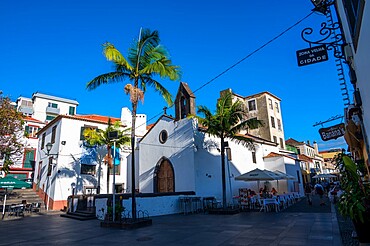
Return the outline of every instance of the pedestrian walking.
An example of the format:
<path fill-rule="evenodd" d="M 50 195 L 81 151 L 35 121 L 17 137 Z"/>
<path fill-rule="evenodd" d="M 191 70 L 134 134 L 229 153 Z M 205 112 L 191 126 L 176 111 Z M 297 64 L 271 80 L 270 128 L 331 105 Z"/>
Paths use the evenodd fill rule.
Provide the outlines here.
<path fill-rule="evenodd" d="M 316 194 L 318 194 L 320 198 L 320 206 L 324 206 L 325 204 L 324 199 L 323 201 L 324 189 L 322 185 L 318 183 L 318 185 L 317 183 L 314 187 Z"/>
<path fill-rule="evenodd" d="M 311 186 L 310 184 L 306 184 L 305 189 L 305 194 L 309 205 L 312 205 L 312 196 L 311 198 L 312 192 Z"/>

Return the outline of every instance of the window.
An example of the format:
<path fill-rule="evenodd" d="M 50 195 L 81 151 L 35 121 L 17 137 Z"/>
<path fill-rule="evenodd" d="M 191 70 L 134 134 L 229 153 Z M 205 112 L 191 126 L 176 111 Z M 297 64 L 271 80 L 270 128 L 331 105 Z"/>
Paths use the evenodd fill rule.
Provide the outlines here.
<path fill-rule="evenodd" d="M 257 163 L 256 158 L 256 152 L 252 151 L 251 154 L 252 152 L 252 161 L 253 163 Z"/>
<path fill-rule="evenodd" d="M 55 103 L 53 103 L 49 102 L 48 105 L 48 107 L 54 108 L 58 108 L 58 105 Z"/>
<path fill-rule="evenodd" d="M 25 127 L 25 131 L 27 135 L 27 137 L 28 137 L 31 138 L 29 137 L 35 138 L 36 136 L 37 131 L 38 133 L 39 127 L 35 126 L 32 126 L 30 125 Z"/>
<path fill-rule="evenodd" d="M 46 121 L 50 121 L 54 119 L 55 117 L 56 116 L 48 115 L 46 117 Z"/>
<path fill-rule="evenodd" d="M 271 127 L 274 128 L 275 128 L 275 120 L 273 116 L 271 116 Z"/>
<path fill-rule="evenodd" d="M 159 139 L 160 143 L 164 144 L 167 140 L 168 136 L 168 134 L 166 130 L 162 130 L 159 135 Z"/>
<path fill-rule="evenodd" d="M 277 143 L 277 137 L 275 136 L 273 136 L 273 142 Z"/>
<path fill-rule="evenodd" d="M 115 165 L 115 175 L 120 175 L 121 164 L 117 165 Z M 112 175 L 113 175 L 113 168 L 110 168 L 109 170 L 109 174 Z"/>
<path fill-rule="evenodd" d="M 275 102 L 275 107 L 277 112 L 280 112 L 279 107 L 279 103 L 277 102 Z"/>
<path fill-rule="evenodd" d="M 34 161 L 35 157 L 35 149 L 25 149 L 25 157 L 23 165 L 24 168 L 32 168 L 31 161 Z"/>
<path fill-rule="evenodd" d="M 22 100 L 21 102 L 21 106 L 28 107 L 32 107 L 33 105 L 32 101 L 30 101 Z"/>
<path fill-rule="evenodd" d="M 51 141 L 52 144 L 55 143 L 56 131 L 57 126 L 53 126 L 52 128 L 52 132 Z"/>
<path fill-rule="evenodd" d="M 49 159 L 47 172 L 47 176 L 51 176 L 52 169 L 53 163 L 52 164 L 53 160 L 53 157 L 50 157 Z"/>
<path fill-rule="evenodd" d="M 249 100 L 248 103 L 248 107 L 249 111 L 253 111 L 256 110 L 256 101 L 254 98 L 253 100 Z"/>
<path fill-rule="evenodd" d="M 75 115 L 75 107 L 71 106 L 69 108 L 69 115 Z"/>
<path fill-rule="evenodd" d="M 280 145 L 281 149 L 284 149 L 284 141 L 281 137 L 280 139 Z"/>
<path fill-rule="evenodd" d="M 272 99 L 268 99 L 268 104 L 270 109 L 273 109 L 273 106 Z"/>
<path fill-rule="evenodd" d="M 94 165 L 81 164 L 81 174 L 90 175 L 95 175 L 96 171 L 96 166 Z"/>
<path fill-rule="evenodd" d="M 365 0 L 345 0 L 343 1 L 345 10 L 347 15 L 348 22 L 353 40 L 354 46 L 356 50 L 359 36 L 363 14 L 365 2 Z"/>
<path fill-rule="evenodd" d="M 46 133 L 43 133 L 41 141 L 41 149 L 44 149 L 45 143 L 45 141 Z"/>
<path fill-rule="evenodd" d="M 277 124 L 279 132 L 280 131 L 282 130 L 281 121 L 280 119 L 277 119 Z"/>

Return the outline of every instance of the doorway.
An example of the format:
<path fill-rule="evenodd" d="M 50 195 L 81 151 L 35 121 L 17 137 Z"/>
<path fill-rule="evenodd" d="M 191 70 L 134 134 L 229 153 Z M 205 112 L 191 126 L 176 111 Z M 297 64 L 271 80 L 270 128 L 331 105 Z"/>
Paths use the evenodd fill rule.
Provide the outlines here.
<path fill-rule="evenodd" d="M 174 170 L 172 165 L 170 161 L 166 158 L 162 158 L 158 163 L 155 170 L 154 177 L 154 192 L 158 193 L 169 192 L 173 192 L 175 191 L 174 176 Z"/>

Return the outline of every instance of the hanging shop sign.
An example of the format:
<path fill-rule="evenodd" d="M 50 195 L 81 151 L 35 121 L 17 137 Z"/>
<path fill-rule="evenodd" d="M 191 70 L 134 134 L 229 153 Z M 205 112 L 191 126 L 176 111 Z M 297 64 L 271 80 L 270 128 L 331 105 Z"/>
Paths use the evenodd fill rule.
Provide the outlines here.
<path fill-rule="evenodd" d="M 296 51 L 298 66 L 303 66 L 312 64 L 320 62 L 327 61 L 328 60 L 328 56 L 327 52 L 326 45 L 320 45 L 322 46 L 318 46 L 305 49 Z"/>
<path fill-rule="evenodd" d="M 345 133 L 345 127 L 344 123 L 341 123 L 327 128 L 323 128 L 319 129 L 319 133 L 323 141 L 328 141 L 334 139 L 336 139 L 344 135 Z"/>

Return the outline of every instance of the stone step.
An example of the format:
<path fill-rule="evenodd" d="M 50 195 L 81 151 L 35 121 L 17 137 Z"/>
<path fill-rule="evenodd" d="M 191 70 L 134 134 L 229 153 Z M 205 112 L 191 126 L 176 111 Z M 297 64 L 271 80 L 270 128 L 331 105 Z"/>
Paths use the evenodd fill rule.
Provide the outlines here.
<path fill-rule="evenodd" d="M 87 220 L 97 219 L 96 218 L 95 214 L 90 214 L 75 212 L 71 213 L 73 212 L 69 212 L 65 214 L 62 214 L 59 216 L 64 217 L 78 220 L 82 221 Z"/>

